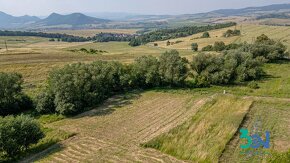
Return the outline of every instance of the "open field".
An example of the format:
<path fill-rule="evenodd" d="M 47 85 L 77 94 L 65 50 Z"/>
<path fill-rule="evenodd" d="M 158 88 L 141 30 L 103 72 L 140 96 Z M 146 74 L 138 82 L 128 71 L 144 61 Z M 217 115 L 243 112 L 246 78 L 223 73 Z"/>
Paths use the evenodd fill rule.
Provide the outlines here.
<path fill-rule="evenodd" d="M 134 34 L 140 29 L 86 29 L 82 30 L 49 30 L 44 32 L 51 33 L 57 33 L 73 35 L 77 36 L 88 37 L 94 36 L 99 33 L 115 33 L 130 34 Z"/>
<path fill-rule="evenodd" d="M 178 160 L 155 150 L 142 148 L 140 145 L 161 134 L 166 132 L 184 122 L 197 113 L 201 106 L 207 102 L 209 98 L 198 97 L 188 94 L 178 94 L 150 91 L 143 93 L 132 93 L 120 96 L 116 96 L 110 99 L 103 105 L 95 109 L 72 118 L 61 120 L 50 124 L 47 126 L 57 129 L 76 134 L 73 138 L 63 142 L 57 146 L 60 148 L 50 148 L 54 151 L 48 151 L 43 154 L 28 158 L 23 161 L 56 162 L 128 162 L 158 162 L 162 161 L 169 162 L 179 162 Z"/>

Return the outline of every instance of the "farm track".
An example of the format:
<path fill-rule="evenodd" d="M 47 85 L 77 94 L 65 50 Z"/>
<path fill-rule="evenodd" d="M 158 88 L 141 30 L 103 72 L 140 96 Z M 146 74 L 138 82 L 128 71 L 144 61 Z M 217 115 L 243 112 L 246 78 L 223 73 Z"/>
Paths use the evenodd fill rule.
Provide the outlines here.
<path fill-rule="evenodd" d="M 114 97 L 115 99 L 111 99 L 99 108 L 82 114 L 76 117 L 56 122 L 48 126 L 71 132 L 78 134 L 70 139 L 60 143 L 60 148 L 56 151 L 49 154 L 42 154 L 45 159 L 39 160 L 39 156 L 29 160 L 38 162 L 58 162 L 62 163 L 69 162 L 152 162 L 184 162 L 153 149 L 145 149 L 139 145 L 183 123 L 195 114 L 201 106 L 207 102 L 209 98 L 203 99 L 196 99 L 192 96 L 188 95 L 178 95 L 167 93 L 147 92 L 133 98 L 134 100 L 128 99 L 122 100 L 118 97 Z M 107 113 L 108 110 L 112 112 Z"/>

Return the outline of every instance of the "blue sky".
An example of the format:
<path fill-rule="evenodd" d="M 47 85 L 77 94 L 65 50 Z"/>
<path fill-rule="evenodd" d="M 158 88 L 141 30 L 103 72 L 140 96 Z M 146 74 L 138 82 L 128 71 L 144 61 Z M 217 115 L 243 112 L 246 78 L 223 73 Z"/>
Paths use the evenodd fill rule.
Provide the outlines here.
<path fill-rule="evenodd" d="M 128 13 L 149 14 L 184 14 L 204 12 L 224 8 L 241 8 L 251 6 L 260 6 L 272 4 L 285 3 L 290 3 L 290 0 L 0 0 L 0 11 L 6 12 L 13 15 L 24 15 L 26 14 L 31 15 L 44 16 L 49 14 L 53 12 L 61 13 L 84 12 L 124 12 Z"/>

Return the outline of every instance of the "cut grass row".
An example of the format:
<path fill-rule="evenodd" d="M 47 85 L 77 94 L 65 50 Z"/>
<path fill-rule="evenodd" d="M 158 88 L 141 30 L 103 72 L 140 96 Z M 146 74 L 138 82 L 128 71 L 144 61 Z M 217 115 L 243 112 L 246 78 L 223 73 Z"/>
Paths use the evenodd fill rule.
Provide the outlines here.
<path fill-rule="evenodd" d="M 221 96 L 207 104 L 201 109 L 198 112 L 192 119 L 185 123 L 175 128 L 168 133 L 161 135 L 145 144 L 143 145 L 146 147 L 150 147 L 155 148 L 161 151 L 174 156 L 180 159 L 193 161 L 198 162 L 217 162 L 221 154 L 225 147 L 228 142 L 236 132 L 245 115 L 251 106 L 253 101 L 251 100 L 246 100 L 239 98 L 231 96 Z"/>

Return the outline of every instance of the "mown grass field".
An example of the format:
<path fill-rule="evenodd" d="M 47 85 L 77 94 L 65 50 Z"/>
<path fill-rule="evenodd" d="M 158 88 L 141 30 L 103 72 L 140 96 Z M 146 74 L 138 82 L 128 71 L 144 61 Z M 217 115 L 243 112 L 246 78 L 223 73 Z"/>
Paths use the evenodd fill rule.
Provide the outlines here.
<path fill-rule="evenodd" d="M 63 119 L 47 125 L 49 127 L 54 129 L 77 134 L 72 138 L 67 140 L 56 145 L 58 148 L 53 147 L 46 152 L 26 158 L 23 162 L 29 162 L 33 161 L 44 162 L 156 162 L 163 159 L 166 162 L 181 162 L 175 158 L 164 154 L 159 151 L 141 148 L 140 144 L 150 140 L 156 136 L 166 132 L 184 122 L 198 112 L 202 105 L 210 99 L 203 96 L 195 96 L 191 94 L 183 94 L 167 93 L 155 91 L 148 91 L 146 92 L 133 92 L 123 95 L 116 96 L 110 99 L 103 105 L 92 110 L 71 118 Z"/>
<path fill-rule="evenodd" d="M 161 151 L 174 156 L 183 160 L 189 160 L 195 162 L 218 162 L 220 156 L 227 143 L 236 132 L 245 115 L 248 111 L 251 106 L 253 101 L 234 97 L 230 96 L 220 96 L 212 101 L 206 105 L 195 115 L 188 121 L 172 130 L 168 133 L 161 135 L 145 144 L 144 146 L 147 147 L 155 148 Z"/>

